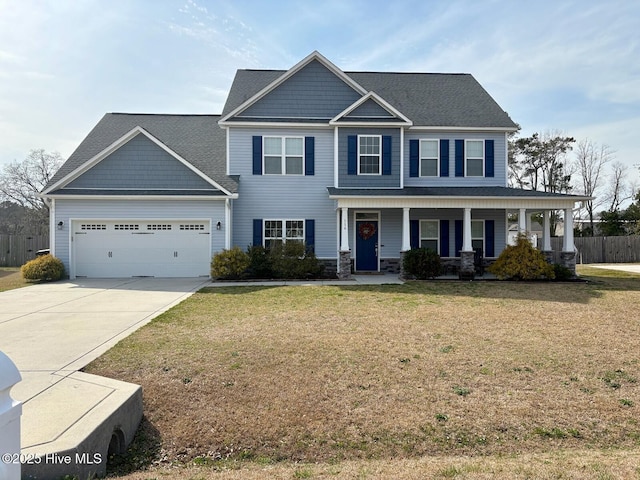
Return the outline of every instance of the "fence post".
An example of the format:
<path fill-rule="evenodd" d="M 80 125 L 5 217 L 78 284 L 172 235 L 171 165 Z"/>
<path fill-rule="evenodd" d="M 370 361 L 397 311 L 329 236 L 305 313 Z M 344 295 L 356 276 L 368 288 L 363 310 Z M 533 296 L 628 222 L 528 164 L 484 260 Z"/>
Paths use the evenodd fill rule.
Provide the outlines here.
<path fill-rule="evenodd" d="M 10 389 L 21 380 L 21 376 L 17 368 L 7 355 L 0 351 L 0 478 L 4 480 L 20 480 L 21 476 L 20 449 L 21 444 L 20 429 L 20 419 L 22 411 L 22 404 L 12 399 L 10 395 Z"/>

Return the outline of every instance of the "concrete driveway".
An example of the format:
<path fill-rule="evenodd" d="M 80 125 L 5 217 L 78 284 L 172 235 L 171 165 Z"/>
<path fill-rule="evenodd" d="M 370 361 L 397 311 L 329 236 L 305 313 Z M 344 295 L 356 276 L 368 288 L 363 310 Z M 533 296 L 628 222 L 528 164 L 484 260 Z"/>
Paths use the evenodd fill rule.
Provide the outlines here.
<path fill-rule="evenodd" d="M 22 451 L 38 454 L 56 451 L 70 443 L 62 440 L 97 406 L 104 407 L 105 399 L 113 395 L 114 387 L 107 380 L 101 385 L 84 377 L 79 370 L 131 333 L 161 313 L 185 299 L 202 286 L 209 284 L 209 279 L 177 279 L 133 278 L 129 279 L 85 279 L 36 285 L 0 293 L 0 350 L 7 354 L 17 366 L 23 378 L 11 391 L 12 398 L 23 402 L 22 429 Z"/>
<path fill-rule="evenodd" d="M 640 274 L 640 264 L 624 263 L 619 263 L 617 264 L 590 264 L 587 266 L 598 268 L 617 270 L 632 273 Z"/>

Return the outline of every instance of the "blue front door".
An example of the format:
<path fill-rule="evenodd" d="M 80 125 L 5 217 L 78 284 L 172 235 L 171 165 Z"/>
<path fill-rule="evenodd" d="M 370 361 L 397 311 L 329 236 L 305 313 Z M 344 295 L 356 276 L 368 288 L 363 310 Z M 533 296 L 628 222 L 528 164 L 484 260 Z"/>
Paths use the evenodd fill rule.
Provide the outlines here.
<path fill-rule="evenodd" d="M 356 222 L 356 263 L 355 267 L 356 271 L 378 271 L 378 220 L 360 220 Z"/>

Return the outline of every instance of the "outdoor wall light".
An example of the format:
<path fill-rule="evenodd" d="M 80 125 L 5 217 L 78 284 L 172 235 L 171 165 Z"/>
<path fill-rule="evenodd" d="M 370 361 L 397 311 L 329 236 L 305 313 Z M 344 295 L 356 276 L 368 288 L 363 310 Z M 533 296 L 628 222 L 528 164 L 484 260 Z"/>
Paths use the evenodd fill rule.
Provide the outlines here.
<path fill-rule="evenodd" d="M 65 222 L 62 221 L 58 222 L 57 227 L 58 230 L 62 230 L 64 225 L 64 223 Z"/>
<path fill-rule="evenodd" d="M 219 230 L 221 230 L 222 225 L 220 221 L 218 221 L 216 225 L 216 229 Z"/>

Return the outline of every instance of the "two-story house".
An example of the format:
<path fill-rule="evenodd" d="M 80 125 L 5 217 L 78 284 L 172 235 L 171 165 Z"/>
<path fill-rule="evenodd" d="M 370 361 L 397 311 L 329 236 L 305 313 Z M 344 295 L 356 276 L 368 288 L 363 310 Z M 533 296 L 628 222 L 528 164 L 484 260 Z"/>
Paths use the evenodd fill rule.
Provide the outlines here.
<path fill-rule="evenodd" d="M 549 211 L 564 210 L 567 223 L 562 255 L 564 263 L 576 268 L 571 223 L 573 207 L 582 197 L 507 188 L 507 137 L 517 126 L 470 74 L 345 72 L 315 51 L 289 70 L 238 70 L 221 115 L 174 115 L 106 114 L 42 192 L 51 205 L 51 249 L 64 262 L 71 277 L 166 276 L 207 276 L 211 254 L 231 246 L 270 245 L 275 242 L 302 241 L 342 279 L 354 272 L 399 271 L 402 253 L 418 245 L 432 248 L 450 262 L 458 263 L 463 273 L 473 269 L 474 250 L 481 249 L 485 258 L 496 258 L 507 244 L 507 212 L 519 212 L 519 229 L 525 232 L 529 214 L 543 211 L 542 251 L 550 251 Z"/>

